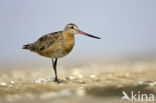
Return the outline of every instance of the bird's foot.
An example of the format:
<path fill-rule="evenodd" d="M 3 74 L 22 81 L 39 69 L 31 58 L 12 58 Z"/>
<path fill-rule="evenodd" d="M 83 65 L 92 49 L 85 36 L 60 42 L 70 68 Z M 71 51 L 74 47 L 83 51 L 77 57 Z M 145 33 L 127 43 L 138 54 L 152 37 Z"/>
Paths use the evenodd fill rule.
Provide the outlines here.
<path fill-rule="evenodd" d="M 57 77 L 56 79 L 55 77 L 54 82 L 59 83 L 60 83 L 60 82 Z"/>

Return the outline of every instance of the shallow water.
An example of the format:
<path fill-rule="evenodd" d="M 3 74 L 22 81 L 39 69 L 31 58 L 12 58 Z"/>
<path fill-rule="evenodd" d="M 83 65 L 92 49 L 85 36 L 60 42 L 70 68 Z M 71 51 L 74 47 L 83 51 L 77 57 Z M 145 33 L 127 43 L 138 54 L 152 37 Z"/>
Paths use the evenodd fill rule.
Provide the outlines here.
<path fill-rule="evenodd" d="M 13 102 L 14 103 L 28 103 L 26 102 L 35 103 L 52 103 L 50 102 L 57 103 L 80 103 L 80 102 L 84 103 L 88 102 L 93 103 L 123 103 L 132 103 L 132 101 L 126 100 L 121 100 L 124 90 L 129 96 L 132 91 L 137 94 L 148 94 L 146 95 L 153 94 L 155 97 L 156 91 L 156 61 L 120 61 L 118 62 L 96 63 L 92 64 L 84 65 L 77 67 L 71 67 L 67 70 L 60 67 L 58 71 L 59 78 L 61 82 L 59 84 L 53 82 L 53 78 L 51 76 L 52 73 L 50 68 L 45 67 L 20 69 L 4 70 L 0 72 L 0 102 L 3 103 Z M 136 103 L 145 103 L 146 101 L 144 100 Z M 154 103 L 156 102 L 149 102 Z"/>

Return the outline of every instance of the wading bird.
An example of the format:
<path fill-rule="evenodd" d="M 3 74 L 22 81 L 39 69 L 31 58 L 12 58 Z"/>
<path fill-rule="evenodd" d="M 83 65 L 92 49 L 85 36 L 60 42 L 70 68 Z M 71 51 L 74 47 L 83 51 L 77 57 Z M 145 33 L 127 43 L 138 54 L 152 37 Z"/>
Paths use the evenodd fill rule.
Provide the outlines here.
<path fill-rule="evenodd" d="M 78 29 L 78 28 L 75 24 L 71 23 L 66 25 L 63 31 L 60 31 L 47 34 L 41 37 L 36 41 L 34 43 L 28 44 L 23 46 L 23 49 L 27 49 L 40 55 L 43 56 L 47 57 L 52 59 L 53 68 L 55 73 L 55 77 L 54 81 L 57 82 L 59 82 L 57 75 L 57 62 L 58 58 L 64 57 L 65 56 L 69 53 L 70 53 L 74 45 L 75 41 L 74 34 L 80 34 L 84 35 L 98 39 L 102 39 L 101 38 L 94 36 L 90 34 L 84 32 Z"/>

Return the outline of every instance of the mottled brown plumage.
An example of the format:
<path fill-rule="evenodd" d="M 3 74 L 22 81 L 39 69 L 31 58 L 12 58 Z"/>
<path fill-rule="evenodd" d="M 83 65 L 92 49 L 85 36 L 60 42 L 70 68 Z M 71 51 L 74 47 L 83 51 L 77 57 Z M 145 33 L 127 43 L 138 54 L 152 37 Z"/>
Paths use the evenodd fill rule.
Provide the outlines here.
<path fill-rule="evenodd" d="M 43 56 L 51 58 L 53 63 L 53 67 L 55 72 L 55 81 L 59 82 L 58 81 L 56 69 L 57 62 L 57 58 L 60 58 L 65 56 L 69 53 L 70 53 L 75 43 L 74 33 L 75 34 L 79 34 L 77 33 L 84 35 L 99 39 L 100 39 L 100 38 L 86 33 L 79 30 L 77 26 L 75 24 L 69 23 L 71 24 L 67 24 L 63 31 L 62 31 L 51 33 L 48 34 L 43 36 L 33 43 L 31 44 L 24 45 L 23 49 L 27 49 L 40 55 Z M 56 58 L 55 61 L 52 59 Z"/>
<path fill-rule="evenodd" d="M 58 32 L 56 32 L 45 35 L 40 38 L 35 42 L 31 44 L 28 45 L 27 48 L 32 51 L 35 52 L 40 55 L 51 58 L 60 58 L 68 54 L 72 49 L 74 45 L 74 37 L 73 35 L 69 35 L 62 31 Z"/>

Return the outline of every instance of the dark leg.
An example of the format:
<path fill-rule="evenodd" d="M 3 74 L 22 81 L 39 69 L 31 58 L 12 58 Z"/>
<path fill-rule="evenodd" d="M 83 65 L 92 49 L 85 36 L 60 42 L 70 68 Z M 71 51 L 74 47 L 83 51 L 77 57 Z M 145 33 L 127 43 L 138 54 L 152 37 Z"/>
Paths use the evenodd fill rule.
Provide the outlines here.
<path fill-rule="evenodd" d="M 57 57 L 54 61 L 54 59 L 52 59 L 53 68 L 55 73 L 55 77 L 54 82 L 58 82 L 59 84 L 59 81 L 57 75 Z"/>

